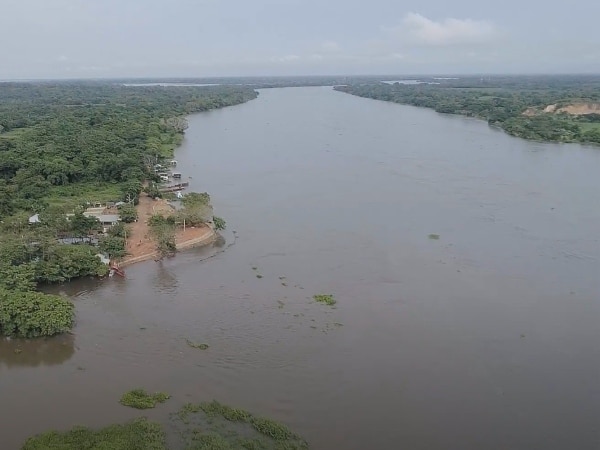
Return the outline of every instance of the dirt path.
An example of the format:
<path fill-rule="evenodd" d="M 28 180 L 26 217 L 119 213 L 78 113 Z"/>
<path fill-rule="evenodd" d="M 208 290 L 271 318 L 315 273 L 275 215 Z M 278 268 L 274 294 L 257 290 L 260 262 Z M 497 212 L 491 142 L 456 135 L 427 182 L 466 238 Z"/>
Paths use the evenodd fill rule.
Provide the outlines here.
<path fill-rule="evenodd" d="M 126 248 L 128 255 L 118 265 L 123 266 L 159 257 L 156 251 L 156 245 L 150 233 L 150 228 L 147 223 L 148 219 L 154 214 L 158 213 L 166 215 L 173 213 L 173 209 L 165 200 L 161 199 L 155 200 L 142 193 L 137 207 L 138 221 L 128 225 L 129 231 Z M 213 242 L 217 235 L 210 226 L 205 225 L 200 227 L 189 227 L 184 231 L 181 229 L 176 232 L 176 244 L 178 250 L 207 244 Z"/>

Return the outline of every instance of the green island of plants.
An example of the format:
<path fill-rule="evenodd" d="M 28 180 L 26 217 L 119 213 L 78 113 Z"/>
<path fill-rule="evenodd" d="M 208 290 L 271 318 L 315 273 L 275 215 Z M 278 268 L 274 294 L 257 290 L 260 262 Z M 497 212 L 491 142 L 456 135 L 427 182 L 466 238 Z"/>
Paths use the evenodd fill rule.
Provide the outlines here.
<path fill-rule="evenodd" d="M 151 422 L 144 418 L 140 418 L 124 424 L 118 424 L 95 430 L 85 427 L 76 427 L 69 431 L 65 432 L 50 431 L 28 439 L 23 446 L 21 450 L 127 450 L 166 450 L 165 434 L 160 424 Z"/>
<path fill-rule="evenodd" d="M 157 403 L 163 403 L 171 397 L 168 394 L 160 392 L 154 393 L 152 394 L 147 392 L 143 389 L 135 389 L 125 393 L 119 401 L 122 405 L 138 409 L 150 409 L 155 407 Z"/>
<path fill-rule="evenodd" d="M 329 294 L 318 294 L 313 296 L 313 298 L 316 302 L 325 304 L 329 306 L 334 306 L 337 302 L 333 295 Z"/>

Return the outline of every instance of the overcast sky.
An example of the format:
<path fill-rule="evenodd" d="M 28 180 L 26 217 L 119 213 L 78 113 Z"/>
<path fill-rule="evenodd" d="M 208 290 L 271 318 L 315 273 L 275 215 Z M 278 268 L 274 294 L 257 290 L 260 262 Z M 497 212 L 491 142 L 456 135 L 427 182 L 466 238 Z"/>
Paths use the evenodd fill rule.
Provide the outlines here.
<path fill-rule="evenodd" d="M 415 3 L 396 0 L 0 0 L 0 79 L 29 78 L 128 77 L 184 77 L 262 75 L 523 73 L 600 73 L 600 0 L 572 0 L 568 2 L 533 0 L 421 0 Z"/>

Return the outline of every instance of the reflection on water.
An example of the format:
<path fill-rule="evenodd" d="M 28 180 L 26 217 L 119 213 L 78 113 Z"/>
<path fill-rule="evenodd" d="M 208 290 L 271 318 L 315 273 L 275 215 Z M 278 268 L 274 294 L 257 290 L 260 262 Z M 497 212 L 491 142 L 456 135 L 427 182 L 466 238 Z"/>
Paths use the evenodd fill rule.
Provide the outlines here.
<path fill-rule="evenodd" d="M 66 334 L 48 338 L 26 339 L 12 339 L 8 338 L 0 339 L 0 369 L 4 368 L 19 367 L 23 366 L 27 367 L 50 366 L 61 364 L 70 359 L 73 355 L 75 351 L 75 336 L 71 334 Z"/>
<path fill-rule="evenodd" d="M 158 261 L 157 266 L 157 275 L 153 279 L 153 284 L 155 288 L 158 292 L 170 294 L 174 294 L 177 292 L 178 282 L 176 275 L 172 271 L 165 267 L 164 261 Z"/>

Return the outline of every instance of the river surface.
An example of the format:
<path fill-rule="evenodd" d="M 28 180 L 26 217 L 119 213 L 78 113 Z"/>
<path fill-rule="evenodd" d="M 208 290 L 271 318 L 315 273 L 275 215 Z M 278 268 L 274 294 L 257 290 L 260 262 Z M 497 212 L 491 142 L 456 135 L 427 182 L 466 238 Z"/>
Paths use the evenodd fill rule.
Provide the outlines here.
<path fill-rule="evenodd" d="M 314 449 L 598 450 L 600 439 L 600 149 L 575 145 L 541 144 L 512 138 L 480 121 L 350 96 L 325 87 L 264 90 L 250 103 L 191 116 L 183 145 L 177 152 L 178 170 L 191 179 L 191 189 L 211 192 L 216 213 L 227 220 L 226 244 L 185 252 L 160 264 L 152 261 L 127 268 L 127 278 L 76 282 L 56 289 L 72 296 L 78 310 L 74 335 L 35 342 L 0 343 L 0 433 L 2 450 L 17 449 L 26 436 L 52 428 L 65 429 L 77 424 L 100 426 L 140 415 L 118 404 L 122 392 L 137 387 L 168 392 L 174 398 L 146 415 L 161 420 L 186 401 L 218 400 L 281 420 L 308 439 Z M 316 293 L 333 293 L 338 301 L 335 309 L 310 301 Z M 186 346 L 186 339 L 211 345 L 206 352 Z"/>

